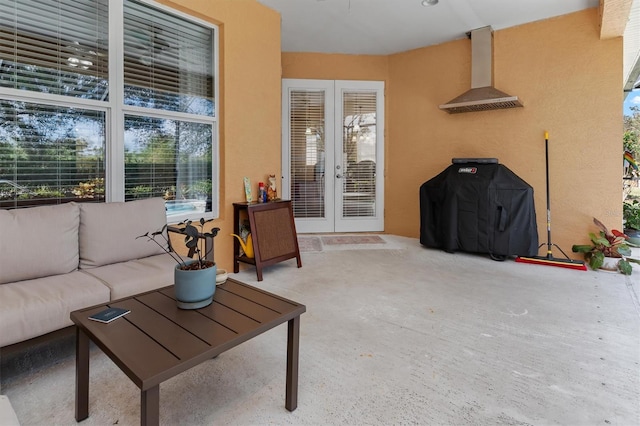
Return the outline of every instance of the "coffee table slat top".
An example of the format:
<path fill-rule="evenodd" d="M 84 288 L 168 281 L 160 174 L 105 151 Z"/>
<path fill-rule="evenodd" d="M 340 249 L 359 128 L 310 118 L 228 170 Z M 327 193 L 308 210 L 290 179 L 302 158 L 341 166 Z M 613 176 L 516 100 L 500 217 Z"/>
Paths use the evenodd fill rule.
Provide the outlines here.
<path fill-rule="evenodd" d="M 99 345 L 102 349 L 131 379 L 136 385 L 140 386 L 141 382 L 136 376 L 143 377 L 153 375 L 155 371 L 170 368 L 175 364 L 176 357 L 166 351 L 157 351 L 158 344 L 150 337 L 140 332 L 138 328 L 129 321 L 118 319 L 106 324 L 96 322 L 86 319 L 93 324 L 109 327 L 108 338 L 103 327 L 93 327 L 96 333 L 90 333 L 101 341 L 108 341 L 110 346 L 106 347 Z M 155 350 L 155 354 L 150 360 L 138 355 L 142 353 L 147 353 Z M 120 304 L 113 304 L 108 307 L 116 306 L 120 308 Z"/>
<path fill-rule="evenodd" d="M 246 298 L 253 300 L 259 300 L 265 307 L 278 312 L 285 312 L 291 308 L 291 301 L 281 298 L 278 296 L 274 297 L 268 293 L 270 297 L 259 299 L 257 295 L 264 292 L 254 287 L 248 287 L 237 282 L 229 280 L 227 289 L 237 295 Z"/>
<path fill-rule="evenodd" d="M 176 309 L 176 300 L 167 296 L 165 291 L 141 295 L 138 300 L 153 310 L 163 313 L 163 317 L 168 321 L 174 324 L 179 330 L 188 329 L 206 346 L 212 345 L 221 340 L 235 338 L 235 333 L 217 322 L 203 321 L 201 312 L 194 310 L 184 310 Z M 168 345 L 180 345 L 176 340 L 169 340 Z M 169 293 L 173 296 L 173 292 Z"/>
<path fill-rule="evenodd" d="M 127 319 L 135 326 L 139 329 L 145 330 L 148 334 L 153 336 L 157 343 L 164 347 L 178 359 L 183 359 L 195 356 L 204 350 L 208 349 L 209 345 L 193 334 L 184 333 L 182 327 L 139 301 L 134 299 L 118 302 L 119 307 L 130 309 L 131 313 L 127 315 Z M 166 298 L 170 303 L 175 301 Z"/>
<path fill-rule="evenodd" d="M 177 308 L 172 286 L 122 299 L 106 304 L 71 312 L 71 319 L 79 327 L 110 357 L 141 390 L 146 390 L 214 356 L 305 312 L 305 306 L 259 289 L 228 279 L 226 283 L 217 287 L 213 303 L 205 308 L 194 310 L 182 310 Z M 106 324 L 89 320 L 88 316 L 105 308 L 114 306 L 122 307 L 132 310 L 128 315 Z"/>

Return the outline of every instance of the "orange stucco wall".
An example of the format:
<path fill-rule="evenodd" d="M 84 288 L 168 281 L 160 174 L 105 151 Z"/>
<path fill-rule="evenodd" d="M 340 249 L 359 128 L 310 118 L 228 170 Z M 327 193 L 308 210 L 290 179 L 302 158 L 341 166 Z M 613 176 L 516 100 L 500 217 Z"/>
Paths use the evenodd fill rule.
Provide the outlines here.
<path fill-rule="evenodd" d="M 216 259 L 220 267 L 232 268 L 232 202 L 243 201 L 242 177 L 247 175 L 255 186 L 270 173 L 281 173 L 281 78 L 383 80 L 386 88 L 385 191 L 385 232 L 416 237 L 419 231 L 418 186 L 448 166 L 452 157 L 496 157 L 535 188 L 540 241 L 546 241 L 546 216 L 543 131 L 550 131 L 550 161 L 553 240 L 568 252 L 573 243 L 585 242 L 589 231 L 595 230 L 590 220 L 594 215 L 611 227 L 620 227 L 621 217 L 622 92 L 620 85 L 622 66 L 622 39 L 599 40 L 597 8 L 494 32 L 495 85 L 504 92 L 519 95 L 526 107 L 517 109 L 450 115 L 439 110 L 438 106 L 470 88 L 470 42 L 465 39 L 387 56 L 329 55 L 306 53 L 280 53 L 280 15 L 252 0 L 159 0 L 164 4 L 220 25 L 222 39 L 220 60 L 221 68 L 219 101 L 221 105 L 220 218 L 214 224 L 222 229 L 216 240 Z"/>
<path fill-rule="evenodd" d="M 159 2 L 175 9 L 219 25 L 221 37 L 219 60 L 221 74 L 217 101 L 220 105 L 220 217 L 212 223 L 221 230 L 215 240 L 215 258 L 219 268 L 232 270 L 232 239 L 229 235 L 233 228 L 233 202 L 245 201 L 242 178 L 248 176 L 252 182 L 254 197 L 257 192 L 257 182 L 266 180 L 268 174 L 281 175 L 280 137 L 281 121 L 281 92 L 280 15 L 252 0 L 160 0 Z"/>
<path fill-rule="evenodd" d="M 385 195 L 385 232 L 413 237 L 419 236 L 419 186 L 448 166 L 452 157 L 495 157 L 534 187 L 540 242 L 546 242 L 546 211 L 544 130 L 550 133 L 550 185 L 553 241 L 570 254 L 571 244 L 587 242 L 587 232 L 596 231 L 590 219 L 595 216 L 611 227 L 620 228 L 621 220 L 622 91 L 619 83 L 622 70 L 622 39 L 600 40 L 598 34 L 598 16 L 595 8 L 568 15 L 494 32 L 494 80 L 497 88 L 522 99 L 525 108 L 449 115 L 437 107 L 470 88 L 471 47 L 469 40 L 463 39 L 384 57 L 282 53 L 283 78 L 384 80 L 386 84 Z"/>
<path fill-rule="evenodd" d="M 312 53 L 282 53 L 282 64 L 283 78 L 317 79 L 334 80 L 354 80 L 387 81 L 389 72 L 388 68 L 389 56 L 360 55 L 324 54 Z"/>

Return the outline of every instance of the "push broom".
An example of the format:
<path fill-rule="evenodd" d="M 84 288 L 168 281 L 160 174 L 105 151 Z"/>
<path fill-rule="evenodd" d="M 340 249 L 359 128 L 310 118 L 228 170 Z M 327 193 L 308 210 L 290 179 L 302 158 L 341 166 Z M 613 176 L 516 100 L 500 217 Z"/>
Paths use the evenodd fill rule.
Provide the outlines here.
<path fill-rule="evenodd" d="M 546 188 L 547 218 L 547 251 L 546 256 L 534 256 L 528 257 L 520 256 L 516 257 L 515 261 L 518 262 L 535 264 L 560 267 L 586 271 L 587 269 L 586 265 L 583 261 L 570 259 L 562 249 L 558 245 L 551 243 L 551 225 L 550 202 L 549 177 L 549 140 L 548 131 L 545 131 L 545 153 L 546 175 Z M 553 256 L 552 249 L 554 245 L 566 258 L 557 258 Z M 539 249 L 546 244 L 542 243 L 538 248 Z"/>

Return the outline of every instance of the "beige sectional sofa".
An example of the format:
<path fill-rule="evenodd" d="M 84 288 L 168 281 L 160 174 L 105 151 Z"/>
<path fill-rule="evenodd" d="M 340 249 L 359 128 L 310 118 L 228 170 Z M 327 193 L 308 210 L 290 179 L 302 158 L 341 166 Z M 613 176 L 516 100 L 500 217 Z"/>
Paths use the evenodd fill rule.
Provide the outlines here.
<path fill-rule="evenodd" d="M 166 223 L 165 205 L 161 197 L 139 201 L 112 203 L 72 203 L 13 210 L 0 210 L 0 348 L 24 341 L 71 325 L 70 311 L 173 284 L 175 261 L 157 245 L 137 236 L 161 229 Z"/>

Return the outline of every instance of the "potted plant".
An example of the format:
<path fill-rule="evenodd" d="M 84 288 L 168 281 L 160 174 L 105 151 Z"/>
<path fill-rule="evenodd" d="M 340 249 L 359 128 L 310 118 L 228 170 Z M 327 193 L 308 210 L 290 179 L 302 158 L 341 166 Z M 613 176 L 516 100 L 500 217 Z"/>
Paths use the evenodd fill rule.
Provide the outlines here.
<path fill-rule="evenodd" d="M 616 229 L 609 231 L 602 222 L 594 217 L 593 222 L 600 230 L 598 234 L 592 233 L 588 233 L 592 244 L 588 245 L 573 245 L 571 251 L 584 254 L 585 259 L 593 270 L 601 269 L 606 270 L 616 271 L 629 276 L 632 272 L 631 262 L 640 264 L 640 260 L 629 258 L 631 254 L 630 244 L 627 240 L 628 236 Z M 608 259 L 614 259 L 611 266 L 605 261 Z"/>
<path fill-rule="evenodd" d="M 625 234 L 629 236 L 629 241 L 636 245 L 640 245 L 640 201 L 634 200 L 631 202 L 623 202 L 623 216 L 624 230 Z"/>
<path fill-rule="evenodd" d="M 148 232 L 136 238 L 145 238 L 156 243 L 177 262 L 174 272 L 175 295 L 178 307 L 182 309 L 197 309 L 207 306 L 212 303 L 216 287 L 216 263 L 206 259 L 207 255 L 200 247 L 199 242 L 201 238 L 213 237 L 217 234 L 218 228 L 214 228 L 211 232 L 204 232 L 204 224 L 214 219 L 200 218 L 199 223 L 200 230 L 189 220 L 179 224 L 180 233 L 185 235 L 185 245 L 196 258 L 184 260 L 178 253 L 170 249 L 171 245 L 166 232 L 167 224 L 160 230 L 152 233 Z M 163 245 L 155 239 L 159 236 L 164 239 L 167 244 Z"/>

